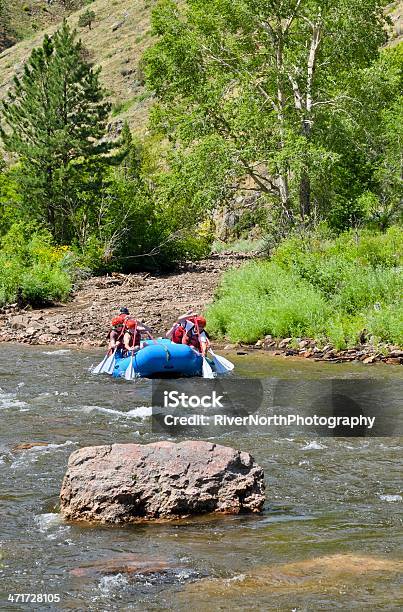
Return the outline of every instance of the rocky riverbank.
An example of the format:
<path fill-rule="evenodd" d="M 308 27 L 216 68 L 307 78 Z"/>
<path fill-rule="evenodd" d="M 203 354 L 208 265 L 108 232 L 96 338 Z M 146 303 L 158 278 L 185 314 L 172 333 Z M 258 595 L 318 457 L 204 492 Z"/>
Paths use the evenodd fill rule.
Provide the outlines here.
<path fill-rule="evenodd" d="M 73 295 L 70 302 L 36 310 L 29 307 L 21 309 L 14 304 L 0 310 L 0 342 L 15 342 L 36 345 L 65 345 L 81 347 L 104 347 L 111 319 L 121 306 L 127 306 L 133 315 L 144 321 L 153 329 L 156 336 L 165 334 L 177 316 L 190 308 L 201 312 L 212 299 L 223 272 L 232 267 L 239 266 L 252 255 L 232 253 L 221 253 L 196 263 L 189 263 L 175 273 L 165 274 L 140 273 L 134 274 L 116 274 L 88 278 Z M 266 350 L 275 355 L 306 358 L 318 361 L 338 362 L 360 361 L 366 364 L 381 362 L 397 365 L 403 363 L 403 351 L 400 347 L 387 344 L 379 345 L 365 342 L 347 350 L 338 350 L 329 344 L 324 346 L 311 338 L 301 338 L 296 342 L 289 338 L 275 338 L 267 336 L 254 345 L 232 344 L 224 347 L 242 354 L 252 350 Z"/>
<path fill-rule="evenodd" d="M 104 346 L 112 317 L 117 315 L 120 306 L 127 306 L 132 314 L 142 320 L 152 328 L 156 336 L 164 334 L 170 328 L 176 317 L 191 308 L 200 313 L 212 299 L 222 273 L 229 268 L 240 265 L 250 256 L 239 254 L 219 254 L 199 262 L 187 264 L 175 273 L 165 274 L 140 273 L 134 274 L 114 274 L 106 276 L 93 277 L 83 282 L 79 289 L 74 293 L 70 302 L 46 308 L 32 310 L 29 306 L 20 310 L 16 304 L 0 310 L 0 342 L 16 342 L 37 345 L 63 344 L 84 347 L 93 347 Z"/>
<path fill-rule="evenodd" d="M 365 364 L 371 364 L 377 362 L 382 362 L 393 365 L 403 364 L 403 351 L 400 347 L 385 343 L 380 345 L 376 345 L 369 343 L 364 343 L 348 349 L 342 350 L 335 349 L 331 344 L 321 345 L 315 339 L 307 338 L 297 339 L 297 342 L 291 338 L 273 338 L 270 334 L 262 340 L 260 340 L 254 345 L 225 345 L 226 350 L 236 350 L 238 354 L 245 354 L 251 350 L 262 350 L 269 351 L 275 355 L 279 355 L 287 357 L 297 357 L 311 359 L 314 361 L 324 361 L 336 363 L 359 361 Z"/>

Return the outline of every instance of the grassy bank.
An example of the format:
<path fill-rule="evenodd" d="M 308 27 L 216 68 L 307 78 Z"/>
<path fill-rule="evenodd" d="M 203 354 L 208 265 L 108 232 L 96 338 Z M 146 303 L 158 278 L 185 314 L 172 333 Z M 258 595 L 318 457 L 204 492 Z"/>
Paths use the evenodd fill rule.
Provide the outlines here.
<path fill-rule="evenodd" d="M 386 342 L 403 345 L 403 316 L 401 300 L 403 286 L 400 247 L 403 242 L 403 232 L 401 228 L 393 227 L 383 234 L 369 231 L 347 232 L 334 239 L 315 236 L 289 238 L 280 244 L 270 260 L 251 262 L 239 269 L 228 272 L 223 278 L 214 303 L 208 310 L 208 328 L 216 337 L 252 343 L 268 334 L 279 337 L 312 337 L 323 343 L 330 341 L 337 349 L 353 346 L 364 339 L 373 343 Z"/>

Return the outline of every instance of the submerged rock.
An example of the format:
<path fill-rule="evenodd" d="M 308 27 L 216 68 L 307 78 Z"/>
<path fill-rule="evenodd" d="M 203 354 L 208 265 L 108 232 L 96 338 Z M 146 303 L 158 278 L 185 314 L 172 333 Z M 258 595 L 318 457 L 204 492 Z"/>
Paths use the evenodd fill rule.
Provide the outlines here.
<path fill-rule="evenodd" d="M 233 609 L 237 609 L 238 598 L 253 597 L 259 602 L 259 597 L 269 596 L 271 602 L 276 595 L 280 596 L 285 593 L 291 593 L 295 596 L 302 591 L 311 594 L 318 593 L 322 598 L 324 593 L 335 591 L 348 593 L 348 589 L 352 592 L 368 592 L 368 584 L 378 584 L 381 580 L 390 585 L 393 575 L 399 576 L 403 568 L 403 562 L 399 560 L 346 553 L 324 556 L 306 560 L 265 566 L 253 566 L 253 573 L 246 568 L 246 573 L 237 575 L 230 579 L 207 578 L 189 585 L 180 597 L 191 607 L 198 601 L 203 601 L 206 609 L 222 609 L 219 604 L 231 593 Z M 270 609 L 286 609 L 281 604 Z M 328 607 L 320 609 L 334 609 Z"/>
<path fill-rule="evenodd" d="M 31 442 L 29 443 L 21 443 L 14 446 L 12 450 L 15 452 L 16 451 L 29 450 L 36 447 L 45 447 L 49 446 L 49 442 Z"/>
<path fill-rule="evenodd" d="M 116 555 L 112 558 L 95 560 L 85 563 L 81 566 L 71 569 L 70 574 L 76 577 L 88 577 L 95 576 L 99 574 L 103 575 L 126 574 L 151 574 L 162 573 L 179 566 L 175 566 L 164 559 L 146 559 L 134 554 L 121 553 Z"/>
<path fill-rule="evenodd" d="M 236 514 L 244 512 L 261 512 L 265 499 L 263 470 L 248 453 L 239 451 L 232 448 L 201 441 L 187 441 L 177 444 L 170 442 L 159 442 L 146 445 L 132 444 L 115 444 L 111 446 L 86 447 L 74 452 L 70 457 L 60 496 L 62 516 L 68 520 L 98 521 L 105 523 L 135 522 L 139 520 L 180 518 L 194 514 L 217 512 Z"/>

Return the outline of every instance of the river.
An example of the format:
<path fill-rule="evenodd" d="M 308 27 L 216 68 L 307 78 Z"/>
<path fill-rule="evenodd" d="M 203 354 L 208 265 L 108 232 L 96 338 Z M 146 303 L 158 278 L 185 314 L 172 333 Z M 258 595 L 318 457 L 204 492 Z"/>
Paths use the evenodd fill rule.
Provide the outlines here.
<path fill-rule="evenodd" d="M 226 517 L 202 517 L 181 522 L 114 527 L 63 524 L 58 514 L 58 495 L 70 452 L 82 446 L 121 442 L 147 443 L 162 438 L 149 430 L 150 381 L 129 382 L 89 374 L 89 367 L 99 361 L 99 352 L 3 345 L 0 366 L 0 610 L 187 610 L 190 606 L 197 610 L 306 610 L 397 609 L 399 540 L 402 503 L 399 466 L 401 451 L 398 438 L 321 438 L 317 436 L 270 437 L 249 432 L 237 432 L 214 441 L 249 451 L 266 472 L 267 502 L 262 515 Z M 364 379 L 370 376 L 393 381 L 402 380 L 399 366 L 311 363 L 256 354 L 236 357 L 236 376 L 266 379 L 273 377 L 301 380 L 336 377 Z M 148 573 L 110 573 L 107 568 L 125 558 L 144 560 L 151 565 L 165 563 L 166 569 Z M 7 600 L 10 594 L 58 593 L 62 602 L 25 605 Z M 15 450 L 16 445 L 31 442 L 49 443 L 24 450 Z"/>

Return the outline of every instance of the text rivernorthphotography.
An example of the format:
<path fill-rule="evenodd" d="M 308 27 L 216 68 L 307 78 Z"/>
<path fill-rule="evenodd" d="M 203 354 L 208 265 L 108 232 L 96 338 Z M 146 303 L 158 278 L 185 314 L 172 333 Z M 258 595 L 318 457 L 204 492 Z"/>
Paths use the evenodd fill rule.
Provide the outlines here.
<path fill-rule="evenodd" d="M 218 426 L 245 426 L 276 427 L 281 426 L 290 427 L 296 425 L 302 427 L 310 427 L 315 426 L 326 427 L 329 429 L 334 429 L 341 426 L 353 429 L 357 427 L 364 427 L 370 430 L 373 428 L 376 417 L 368 417 L 363 415 L 347 417 L 348 416 L 331 416 L 327 417 L 318 415 L 306 416 L 295 414 L 282 415 L 278 414 L 267 416 L 253 414 L 245 416 L 234 416 L 222 414 L 204 415 L 206 414 L 195 414 L 187 416 L 181 416 L 170 414 L 166 414 L 163 419 L 164 423 L 167 427 L 179 425 L 186 426 L 199 426 L 203 427 Z"/>
<path fill-rule="evenodd" d="M 283 437 L 306 433 L 310 430 L 320 436 L 348 437 L 375 436 L 397 436 L 402 430 L 402 415 L 395 410 L 397 396 L 401 396 L 402 388 L 395 380 L 393 384 L 387 381 L 364 379 L 360 380 L 336 379 L 300 381 L 273 379 L 227 379 L 201 380 L 190 379 L 154 381 L 152 393 L 152 431 L 158 433 L 165 432 L 172 436 L 185 435 L 202 437 L 219 435 L 234 431 L 250 431 L 254 429 L 260 435 Z"/>

